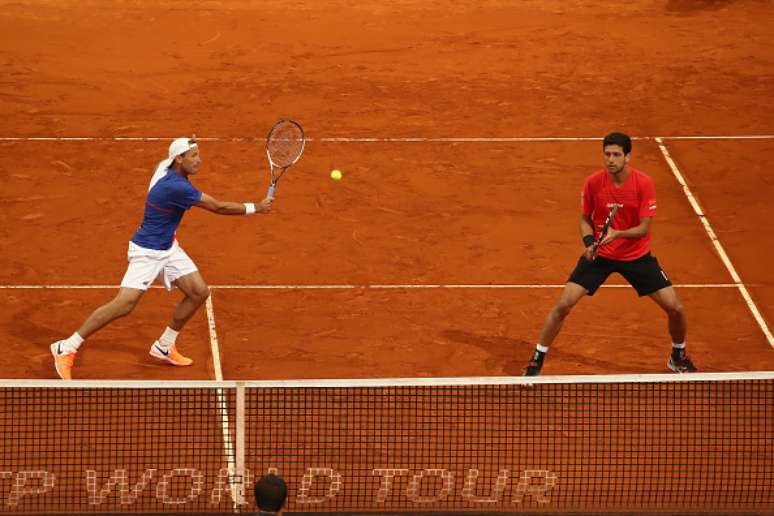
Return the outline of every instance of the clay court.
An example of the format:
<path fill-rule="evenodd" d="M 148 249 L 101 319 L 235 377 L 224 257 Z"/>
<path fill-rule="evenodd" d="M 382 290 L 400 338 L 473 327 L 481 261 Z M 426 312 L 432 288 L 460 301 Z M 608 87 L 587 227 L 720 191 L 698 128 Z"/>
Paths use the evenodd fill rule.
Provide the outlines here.
<path fill-rule="evenodd" d="M 774 268 L 774 224 L 769 205 L 774 189 L 769 160 L 774 151 L 774 10 L 769 0 L 657 0 L 632 2 L 536 1 L 445 2 L 404 0 L 394 2 L 156 1 L 43 0 L 32 3 L 0 2 L 0 176 L 4 187 L 0 195 L 0 336 L 5 345 L 0 377 L 8 379 L 56 379 L 48 345 L 71 334 L 92 310 L 113 297 L 126 267 L 126 245 L 141 220 L 148 179 L 173 137 L 198 135 L 204 165 L 192 183 L 221 200 L 258 202 L 270 181 L 262 139 L 276 118 L 292 118 L 303 124 L 308 140 L 304 156 L 281 181 L 271 215 L 222 218 L 194 208 L 186 216 L 176 236 L 211 286 L 212 298 L 181 333 L 177 345 L 196 361 L 189 369 L 159 366 L 146 352 L 167 324 L 180 293 L 151 288 L 132 314 L 91 337 L 78 355 L 73 377 L 86 380 L 253 380 L 519 376 L 534 346 L 544 320 L 582 250 L 577 228 L 579 192 L 585 177 L 602 166 L 601 136 L 616 129 L 634 137 L 632 165 L 653 176 L 659 198 L 651 248 L 675 285 L 688 317 L 688 350 L 701 372 L 774 371 Z M 544 375 L 665 374 L 670 343 L 664 315 L 652 301 L 639 298 L 618 276 L 573 311 L 552 349 Z M 328 178 L 334 167 L 343 170 L 342 182 Z"/>

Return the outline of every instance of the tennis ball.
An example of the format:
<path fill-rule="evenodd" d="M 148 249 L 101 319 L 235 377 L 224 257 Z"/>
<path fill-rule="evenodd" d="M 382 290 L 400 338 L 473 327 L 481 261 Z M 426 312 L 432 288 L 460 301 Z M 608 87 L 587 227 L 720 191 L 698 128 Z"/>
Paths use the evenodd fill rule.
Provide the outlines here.
<path fill-rule="evenodd" d="M 338 181 L 342 179 L 343 176 L 341 171 L 337 169 L 335 169 L 331 171 L 330 176 L 334 181 Z"/>

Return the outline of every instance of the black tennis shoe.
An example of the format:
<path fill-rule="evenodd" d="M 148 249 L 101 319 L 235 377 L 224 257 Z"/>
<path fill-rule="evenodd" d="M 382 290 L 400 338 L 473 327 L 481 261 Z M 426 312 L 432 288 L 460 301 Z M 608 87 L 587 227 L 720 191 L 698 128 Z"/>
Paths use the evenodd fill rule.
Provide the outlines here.
<path fill-rule="evenodd" d="M 698 371 L 688 356 L 684 355 L 677 357 L 670 355 L 667 364 L 668 368 L 674 372 L 679 374 L 686 373 L 693 373 Z"/>
<path fill-rule="evenodd" d="M 533 376 L 538 376 L 542 367 L 542 364 L 536 360 L 531 360 L 528 364 L 523 371 L 523 375 L 528 377 Z"/>
<path fill-rule="evenodd" d="M 528 365 L 524 368 L 523 372 L 523 376 L 538 376 L 542 367 L 545 356 L 545 353 L 538 350 L 535 350 Z"/>

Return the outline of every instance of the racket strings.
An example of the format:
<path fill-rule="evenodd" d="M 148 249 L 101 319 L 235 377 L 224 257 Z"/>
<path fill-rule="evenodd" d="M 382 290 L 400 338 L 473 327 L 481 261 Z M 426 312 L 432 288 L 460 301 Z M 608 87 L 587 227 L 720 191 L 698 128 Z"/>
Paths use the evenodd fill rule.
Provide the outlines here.
<path fill-rule="evenodd" d="M 278 125 L 272 130 L 267 139 L 267 152 L 272 163 L 279 168 L 287 168 L 297 161 L 303 151 L 304 145 L 304 134 L 301 128 L 292 122 L 287 122 Z"/>

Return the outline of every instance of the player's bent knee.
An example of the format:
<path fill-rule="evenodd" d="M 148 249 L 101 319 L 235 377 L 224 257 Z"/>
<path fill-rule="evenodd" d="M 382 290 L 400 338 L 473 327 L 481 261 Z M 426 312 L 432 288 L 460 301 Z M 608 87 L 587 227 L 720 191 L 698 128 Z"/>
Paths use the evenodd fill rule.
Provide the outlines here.
<path fill-rule="evenodd" d="M 115 313 L 117 317 L 124 317 L 130 314 L 138 303 L 134 300 L 118 300 L 115 304 Z"/>
<path fill-rule="evenodd" d="M 683 305 L 679 301 L 668 307 L 666 310 L 670 317 L 683 317 Z"/>
<path fill-rule="evenodd" d="M 569 314 L 572 309 L 572 305 L 568 303 L 563 302 L 559 302 L 554 306 L 553 310 L 557 317 L 564 319 Z"/>
<path fill-rule="evenodd" d="M 209 298 L 211 293 L 209 288 L 206 284 L 201 286 L 197 286 L 192 293 L 192 297 L 200 304 L 205 302 Z"/>

